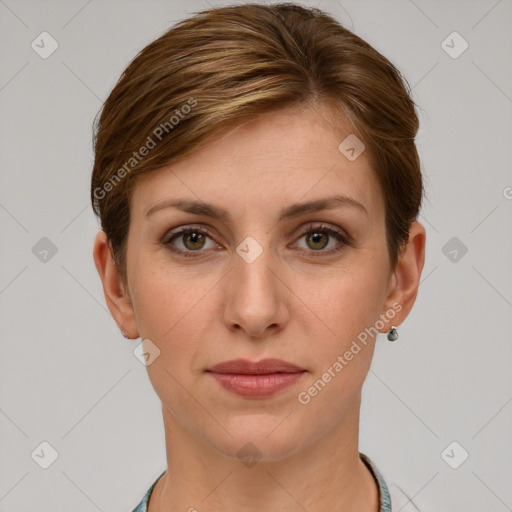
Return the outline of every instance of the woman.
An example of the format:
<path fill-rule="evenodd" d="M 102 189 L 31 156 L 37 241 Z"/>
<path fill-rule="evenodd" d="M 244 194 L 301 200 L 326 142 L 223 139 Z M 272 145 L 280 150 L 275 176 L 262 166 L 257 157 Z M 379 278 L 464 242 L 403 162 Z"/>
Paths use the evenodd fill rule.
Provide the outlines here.
<path fill-rule="evenodd" d="M 391 510 L 389 491 L 382 474 L 368 456 L 358 451 L 359 416 L 362 386 L 369 370 L 378 333 L 387 334 L 391 342 L 414 304 L 424 262 L 425 230 L 417 220 L 423 192 L 420 164 L 414 140 L 419 125 L 415 108 L 401 75 L 385 57 L 322 11 L 286 4 L 267 6 L 251 4 L 205 11 L 183 21 L 143 49 L 129 65 L 105 103 L 96 130 L 91 199 L 102 226 L 94 244 L 94 257 L 109 309 L 125 338 L 141 338 L 149 378 L 162 403 L 168 464 L 135 511 L 199 510 L 384 512 Z"/>

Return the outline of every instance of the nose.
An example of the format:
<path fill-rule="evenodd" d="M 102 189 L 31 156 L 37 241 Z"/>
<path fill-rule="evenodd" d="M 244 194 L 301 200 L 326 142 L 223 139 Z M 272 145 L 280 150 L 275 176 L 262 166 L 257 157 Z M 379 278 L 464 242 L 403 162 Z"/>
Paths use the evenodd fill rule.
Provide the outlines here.
<path fill-rule="evenodd" d="M 234 257 L 234 267 L 229 274 L 225 286 L 224 309 L 223 313 L 225 326 L 231 330 L 243 331 L 248 337 L 258 339 L 267 338 L 281 331 L 287 323 L 289 318 L 289 308 L 287 303 L 290 293 L 285 283 L 286 279 L 277 262 L 272 257 L 270 250 L 265 250 L 253 261 L 247 260 L 237 254 Z"/>

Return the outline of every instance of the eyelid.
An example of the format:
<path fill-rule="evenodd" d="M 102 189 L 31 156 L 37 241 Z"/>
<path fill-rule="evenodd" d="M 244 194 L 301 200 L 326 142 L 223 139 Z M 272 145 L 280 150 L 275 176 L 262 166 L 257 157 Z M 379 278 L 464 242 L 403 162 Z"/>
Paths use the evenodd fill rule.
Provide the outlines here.
<path fill-rule="evenodd" d="M 212 230 L 208 225 L 200 224 L 188 224 L 171 230 L 166 232 L 162 238 L 162 241 L 164 244 L 169 242 L 173 237 L 178 235 L 185 234 L 192 231 L 204 232 L 206 234 L 211 238 L 214 239 L 219 236 L 219 235 Z"/>
<path fill-rule="evenodd" d="M 305 226 L 301 226 L 298 230 L 297 235 L 299 238 L 310 232 L 315 230 L 333 232 L 345 240 L 347 243 L 352 241 L 352 237 L 343 229 L 331 224 L 325 222 L 319 221 L 308 221 Z"/>

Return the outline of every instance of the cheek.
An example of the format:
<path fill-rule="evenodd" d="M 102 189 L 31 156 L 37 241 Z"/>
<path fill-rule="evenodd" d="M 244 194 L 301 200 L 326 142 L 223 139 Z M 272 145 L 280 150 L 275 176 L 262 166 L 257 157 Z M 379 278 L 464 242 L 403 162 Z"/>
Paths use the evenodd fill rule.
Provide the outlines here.
<path fill-rule="evenodd" d="M 378 317 L 382 303 L 382 292 L 384 284 L 381 276 L 370 268 L 365 267 L 359 272 L 354 269 L 344 270 L 330 276 L 323 287 L 318 287 L 308 294 L 308 303 L 312 311 L 318 312 L 318 318 L 323 321 L 325 332 L 332 337 L 337 338 L 342 345 L 359 334 L 363 330 L 373 324 Z"/>
<path fill-rule="evenodd" d="M 134 300 L 133 301 L 135 314 L 140 334 L 148 339 L 163 340 L 185 316 L 199 298 L 199 291 L 190 284 L 180 273 L 179 269 L 148 251 L 141 251 L 132 255 L 131 264 Z"/>
<path fill-rule="evenodd" d="M 376 267 L 372 268 L 367 259 L 365 264 L 345 270 L 341 270 L 330 276 L 329 285 L 316 288 L 314 293 L 309 295 L 308 304 L 317 316 L 309 316 L 314 323 L 309 337 L 315 340 L 315 348 L 312 368 L 313 372 L 303 389 L 303 402 L 310 400 L 312 409 L 320 411 L 322 407 L 330 407 L 334 418 L 343 412 L 352 402 L 362 386 L 370 367 L 375 345 L 375 332 L 372 328 L 378 320 L 382 301 L 383 274 Z"/>
<path fill-rule="evenodd" d="M 307 303 L 319 318 L 311 316 L 314 327 L 309 330 L 313 334 L 307 337 L 315 340 L 315 349 L 312 355 L 312 373 L 301 389 L 302 394 L 298 398 L 311 414 L 315 413 L 322 414 L 326 425 L 333 425 L 357 397 L 369 370 L 374 352 L 374 333 L 370 328 L 378 318 L 380 305 L 380 294 L 375 277 L 368 272 L 353 272 L 352 270 L 330 280 L 330 285 L 322 291 L 317 291 Z"/>
<path fill-rule="evenodd" d="M 189 270 L 178 269 L 169 265 L 157 265 L 148 257 L 145 263 L 141 257 L 138 262 L 139 267 L 134 276 L 135 287 L 134 308 L 137 325 L 142 339 L 150 339 L 160 350 L 159 365 L 177 371 L 188 366 L 183 362 L 193 359 L 199 347 L 197 341 L 204 338 L 205 323 L 209 322 L 209 316 L 213 312 L 206 310 L 209 304 L 208 293 L 213 297 L 213 290 L 208 292 L 215 284 L 213 277 L 203 278 L 195 275 Z"/>
<path fill-rule="evenodd" d="M 137 280 L 135 308 L 136 320 L 141 339 L 150 340 L 159 350 L 158 355 L 146 368 L 153 387 L 162 402 L 168 405 L 172 411 L 186 410 L 189 396 L 182 388 L 180 384 L 190 380 L 191 365 L 195 359 L 198 348 L 197 340 L 201 338 L 197 333 L 199 326 L 204 325 L 204 316 L 201 310 L 202 287 L 195 287 L 175 273 L 146 272 L 140 274 Z"/>

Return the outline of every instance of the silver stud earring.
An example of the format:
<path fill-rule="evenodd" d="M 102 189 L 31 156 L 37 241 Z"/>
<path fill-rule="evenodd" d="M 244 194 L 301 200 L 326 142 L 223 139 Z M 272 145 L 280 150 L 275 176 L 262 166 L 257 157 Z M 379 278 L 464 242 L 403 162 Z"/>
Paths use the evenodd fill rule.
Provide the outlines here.
<path fill-rule="evenodd" d="M 125 339 L 129 339 L 128 335 L 123 331 L 121 331 L 123 336 Z"/>
<path fill-rule="evenodd" d="M 387 335 L 387 339 L 392 342 L 397 340 L 398 338 L 397 326 L 392 326 L 390 330 Z"/>

